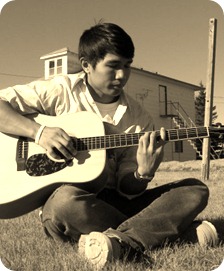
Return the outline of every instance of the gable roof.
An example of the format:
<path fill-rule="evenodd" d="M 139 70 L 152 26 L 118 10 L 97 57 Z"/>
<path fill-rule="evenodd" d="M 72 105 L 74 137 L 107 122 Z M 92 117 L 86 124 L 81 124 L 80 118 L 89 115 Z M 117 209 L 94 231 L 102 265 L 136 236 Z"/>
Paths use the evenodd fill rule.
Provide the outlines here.
<path fill-rule="evenodd" d="M 40 59 L 46 59 L 58 56 L 66 55 L 67 54 L 71 54 L 77 56 L 78 56 L 78 54 L 71 51 L 70 51 L 68 47 L 65 47 L 58 50 L 54 51 L 53 51 L 40 57 Z"/>
<path fill-rule="evenodd" d="M 132 67 L 132 70 L 136 71 L 138 74 L 138 72 L 146 75 L 147 76 L 148 76 L 163 80 L 182 85 L 184 85 L 189 88 L 193 90 L 205 90 L 205 88 L 200 86 L 196 85 L 186 82 L 176 79 L 166 76 L 162 75 L 158 73 L 154 73 L 146 70 L 144 70 L 141 68 Z"/>

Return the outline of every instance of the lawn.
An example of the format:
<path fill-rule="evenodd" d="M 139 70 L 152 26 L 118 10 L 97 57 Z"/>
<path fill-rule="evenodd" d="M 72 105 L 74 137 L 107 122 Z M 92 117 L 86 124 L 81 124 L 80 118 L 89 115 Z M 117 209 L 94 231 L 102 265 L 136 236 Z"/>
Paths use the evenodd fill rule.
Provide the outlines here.
<path fill-rule="evenodd" d="M 0 220 L 1 235 L 0 238 L 0 257 L 5 266 L 10 270 L 19 271 L 86 271 L 92 270 L 88 263 L 76 253 L 76 248 L 68 244 L 64 244 L 56 243 L 45 236 L 40 222 L 38 218 L 38 209 L 28 214 L 14 219 L 4 220 Z M 106 268 L 106 270 L 126 271 L 169 271 L 173 270 L 184 271 L 208 271 L 216 269 L 221 263 L 224 258 L 224 195 L 224 160 L 211 161 L 210 174 L 210 178 L 206 183 L 210 190 L 210 198 L 209 203 L 205 210 L 199 215 L 198 219 L 205 219 L 211 221 L 217 228 L 219 235 L 220 241 L 217 247 L 205 249 L 196 244 L 179 244 L 167 245 L 162 248 L 148 252 L 149 260 L 143 260 L 137 263 L 130 263 L 125 261 L 113 263 Z M 201 174 L 201 161 L 190 161 L 186 162 L 166 162 L 162 163 L 151 185 L 152 186 L 157 186 L 161 184 L 188 177 L 193 177 L 200 178 Z"/>

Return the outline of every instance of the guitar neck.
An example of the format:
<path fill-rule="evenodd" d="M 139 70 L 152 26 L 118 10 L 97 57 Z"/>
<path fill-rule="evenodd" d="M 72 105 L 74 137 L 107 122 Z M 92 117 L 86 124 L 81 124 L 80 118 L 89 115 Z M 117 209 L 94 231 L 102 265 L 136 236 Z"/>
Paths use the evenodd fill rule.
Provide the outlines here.
<path fill-rule="evenodd" d="M 78 151 L 95 150 L 106 149 L 110 149 L 124 147 L 134 146 L 138 145 L 140 137 L 146 132 L 141 132 L 139 133 L 116 134 L 101 136 L 94 137 L 78 138 L 74 138 L 74 142 L 75 146 Z M 204 138 L 209 137 L 209 127 L 193 127 L 191 128 L 170 129 L 166 130 L 166 141 L 175 141 L 190 140 L 200 138 Z M 159 129 L 156 133 L 159 139 L 160 134 Z"/>

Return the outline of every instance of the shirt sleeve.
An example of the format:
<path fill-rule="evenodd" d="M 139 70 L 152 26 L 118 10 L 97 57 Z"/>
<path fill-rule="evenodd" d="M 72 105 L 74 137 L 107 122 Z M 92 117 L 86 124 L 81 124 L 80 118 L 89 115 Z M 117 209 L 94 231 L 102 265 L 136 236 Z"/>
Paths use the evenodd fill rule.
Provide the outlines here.
<path fill-rule="evenodd" d="M 69 101 L 69 95 L 70 83 L 68 78 L 62 77 L 57 77 L 50 80 L 42 80 L 34 81 L 28 84 L 24 85 L 18 85 L 4 89 L 0 90 L 0 99 L 4 100 L 9 102 L 15 110 L 22 114 L 26 114 L 39 113 L 50 115 L 57 115 L 64 109 L 65 103 Z"/>

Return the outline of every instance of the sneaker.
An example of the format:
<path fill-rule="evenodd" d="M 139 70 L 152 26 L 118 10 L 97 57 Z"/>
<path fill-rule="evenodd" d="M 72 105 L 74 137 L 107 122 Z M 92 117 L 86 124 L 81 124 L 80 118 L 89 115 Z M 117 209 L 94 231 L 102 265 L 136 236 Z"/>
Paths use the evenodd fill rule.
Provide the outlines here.
<path fill-rule="evenodd" d="M 107 263 L 115 261 L 124 258 L 126 254 L 128 256 L 129 253 L 134 250 L 132 247 L 125 243 L 121 242 L 118 238 L 114 237 L 110 237 L 103 233 L 99 232 L 91 232 L 90 234 L 86 235 L 81 235 L 78 245 L 78 253 L 83 256 L 87 258 L 94 267 L 94 270 L 101 270 Z"/>
<path fill-rule="evenodd" d="M 196 231 L 199 244 L 204 247 L 211 246 L 215 246 L 218 244 L 218 240 L 219 240 L 217 232 L 215 226 L 210 222 L 206 221 L 202 221 L 196 228 Z"/>

